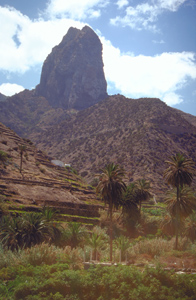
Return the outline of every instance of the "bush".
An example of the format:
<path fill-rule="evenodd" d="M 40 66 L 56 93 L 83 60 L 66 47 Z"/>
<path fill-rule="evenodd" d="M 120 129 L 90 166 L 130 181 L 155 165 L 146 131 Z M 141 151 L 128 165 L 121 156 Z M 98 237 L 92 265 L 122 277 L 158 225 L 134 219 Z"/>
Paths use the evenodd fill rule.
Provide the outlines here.
<path fill-rule="evenodd" d="M 136 254 L 148 254 L 152 256 L 159 256 L 165 252 L 166 252 L 173 249 L 173 241 L 168 241 L 161 238 L 158 238 L 154 239 L 145 239 L 138 242 L 133 246 L 133 250 L 135 253 Z"/>
<path fill-rule="evenodd" d="M 0 151 L 0 162 L 5 163 L 6 162 L 8 158 L 8 154 L 5 152 L 1 150 Z"/>

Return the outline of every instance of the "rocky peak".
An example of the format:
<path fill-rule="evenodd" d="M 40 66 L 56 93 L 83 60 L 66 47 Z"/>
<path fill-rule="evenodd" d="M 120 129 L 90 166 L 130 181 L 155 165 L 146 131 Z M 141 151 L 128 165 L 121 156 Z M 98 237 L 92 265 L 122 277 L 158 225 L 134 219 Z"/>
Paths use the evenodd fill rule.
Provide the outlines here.
<path fill-rule="evenodd" d="M 86 26 L 81 30 L 74 28 L 70 28 L 60 44 L 53 49 L 46 59 L 43 66 L 40 83 L 37 87 L 36 90 L 37 95 L 46 97 L 52 107 L 61 107 L 65 109 L 84 109 L 102 100 L 108 96 L 106 91 L 107 85 L 103 71 L 102 50 L 102 45 L 98 37 L 92 29 Z"/>
<path fill-rule="evenodd" d="M 6 96 L 0 93 L 0 101 L 4 101 L 8 98 Z"/>

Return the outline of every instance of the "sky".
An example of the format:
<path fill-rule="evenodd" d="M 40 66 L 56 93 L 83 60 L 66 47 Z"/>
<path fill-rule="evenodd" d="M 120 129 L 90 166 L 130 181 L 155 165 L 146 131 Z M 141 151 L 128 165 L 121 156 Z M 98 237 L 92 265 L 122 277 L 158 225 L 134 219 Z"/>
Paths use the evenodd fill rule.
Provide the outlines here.
<path fill-rule="evenodd" d="M 196 0 L 60 0 L 0 0 L 0 93 L 10 96 L 25 89 L 33 89 L 39 83 L 43 62 L 54 46 L 59 44 L 69 28 L 74 27 L 81 29 L 86 25 L 90 26 L 98 35 L 103 45 L 103 58 L 105 75 L 107 82 L 109 95 L 122 94 L 127 97 L 135 99 L 143 97 L 159 98 L 168 105 L 196 116 Z"/>

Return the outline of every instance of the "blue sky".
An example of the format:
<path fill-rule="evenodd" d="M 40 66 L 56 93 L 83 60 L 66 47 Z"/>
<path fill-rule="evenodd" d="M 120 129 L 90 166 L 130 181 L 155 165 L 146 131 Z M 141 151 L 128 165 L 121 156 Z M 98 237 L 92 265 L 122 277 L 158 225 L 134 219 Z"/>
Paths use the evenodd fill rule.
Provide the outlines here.
<path fill-rule="evenodd" d="M 108 85 L 108 94 L 120 93 L 130 98 L 151 97 L 159 98 L 171 106 L 192 114 L 196 116 L 196 0 L 71 0 L 36 0 L 32 1 L 22 0 L 0 0 L 0 92 L 6 95 L 11 95 L 24 89 L 32 89 L 39 83 L 42 65 L 45 59 L 55 45 L 59 44 L 69 27 L 73 26 L 81 29 L 84 25 L 89 25 L 99 36 L 103 45 L 103 57 L 105 74 Z"/>

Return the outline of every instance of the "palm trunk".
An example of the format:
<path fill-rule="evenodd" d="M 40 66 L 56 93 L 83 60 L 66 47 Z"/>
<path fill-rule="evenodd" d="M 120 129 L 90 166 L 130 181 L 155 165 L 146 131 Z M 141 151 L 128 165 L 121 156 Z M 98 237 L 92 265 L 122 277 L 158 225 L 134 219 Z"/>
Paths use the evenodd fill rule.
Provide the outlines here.
<path fill-rule="evenodd" d="M 22 160 L 23 156 L 22 158 L 23 154 L 21 153 L 20 166 L 20 174 L 22 170 Z"/>
<path fill-rule="evenodd" d="M 112 218 L 112 207 L 109 207 L 110 213 L 110 260 L 112 263 L 112 259 L 113 245 L 113 233 Z"/>
<path fill-rule="evenodd" d="M 177 207 L 176 214 L 175 227 L 176 227 L 175 229 L 176 233 L 175 248 L 177 251 L 178 247 L 178 243 L 179 229 L 179 224 L 180 226 L 179 221 L 179 204 L 180 198 L 179 200 L 180 194 L 179 186 L 177 186 Z"/>

